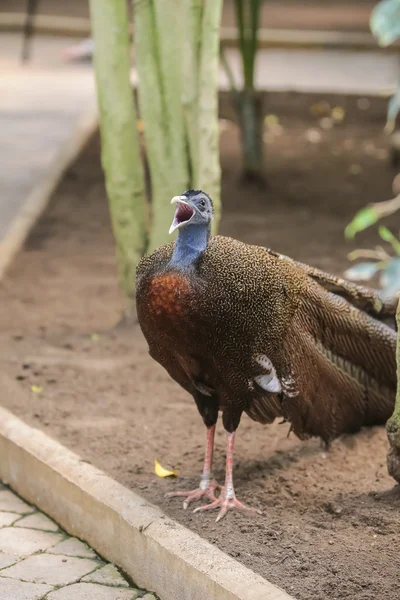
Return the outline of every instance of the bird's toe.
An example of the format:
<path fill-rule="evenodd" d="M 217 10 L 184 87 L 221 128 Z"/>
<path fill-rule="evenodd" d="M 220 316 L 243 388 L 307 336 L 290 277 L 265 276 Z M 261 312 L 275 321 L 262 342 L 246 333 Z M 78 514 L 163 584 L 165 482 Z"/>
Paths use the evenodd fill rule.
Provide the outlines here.
<path fill-rule="evenodd" d="M 168 493 L 164 496 L 168 498 L 177 497 L 184 497 L 183 508 L 186 510 L 190 504 L 194 501 L 199 500 L 204 497 L 208 498 L 213 503 L 219 500 L 215 495 L 215 489 L 222 489 L 222 486 L 213 480 L 206 489 L 201 489 L 201 487 L 188 491 L 177 491 Z"/>

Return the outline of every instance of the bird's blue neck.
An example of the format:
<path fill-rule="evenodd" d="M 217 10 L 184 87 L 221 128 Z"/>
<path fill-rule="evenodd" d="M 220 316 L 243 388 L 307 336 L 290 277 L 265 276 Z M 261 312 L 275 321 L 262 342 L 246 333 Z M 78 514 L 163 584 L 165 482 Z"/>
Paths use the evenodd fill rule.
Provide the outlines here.
<path fill-rule="evenodd" d="M 209 227 L 208 223 L 203 225 L 190 225 L 179 229 L 177 238 L 171 260 L 171 263 L 180 267 L 191 267 L 199 257 L 206 249 L 209 237 Z"/>

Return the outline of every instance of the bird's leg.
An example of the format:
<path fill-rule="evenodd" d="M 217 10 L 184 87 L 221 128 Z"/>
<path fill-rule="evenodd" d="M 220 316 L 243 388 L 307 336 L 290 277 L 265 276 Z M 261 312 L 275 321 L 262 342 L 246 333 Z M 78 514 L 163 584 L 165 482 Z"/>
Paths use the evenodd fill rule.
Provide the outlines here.
<path fill-rule="evenodd" d="M 246 506 L 237 499 L 234 491 L 232 470 L 233 468 L 233 454 L 234 448 L 235 432 L 228 434 L 227 443 L 226 468 L 225 484 L 219 497 L 214 500 L 211 504 L 196 508 L 193 512 L 208 510 L 220 507 L 221 509 L 217 517 L 216 522 L 223 518 L 229 510 L 235 508 L 245 510 L 254 511 L 261 515 L 261 511 L 256 510 Z"/>
<path fill-rule="evenodd" d="M 173 492 L 166 494 L 167 497 L 186 496 L 185 500 L 183 504 L 183 508 L 186 509 L 190 503 L 203 497 L 208 497 L 212 502 L 216 500 L 215 490 L 222 487 L 217 482 L 211 479 L 211 471 L 213 454 L 215 430 L 216 426 L 215 424 L 207 429 L 207 434 L 205 454 L 204 464 L 199 487 L 197 489 L 190 491 L 185 491 Z"/>

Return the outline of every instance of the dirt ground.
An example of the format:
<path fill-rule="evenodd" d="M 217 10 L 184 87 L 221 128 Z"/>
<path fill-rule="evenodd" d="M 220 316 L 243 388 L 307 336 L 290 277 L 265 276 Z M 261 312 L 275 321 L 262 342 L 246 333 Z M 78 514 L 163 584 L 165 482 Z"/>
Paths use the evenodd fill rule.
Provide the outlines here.
<path fill-rule="evenodd" d="M 303 443 L 288 434 L 288 424 L 263 427 L 244 417 L 238 431 L 234 475 L 238 498 L 264 512 L 261 517 L 232 512 L 217 525 L 214 514 L 183 511 L 179 499 L 165 500 L 164 492 L 197 486 L 203 458 L 204 428 L 193 401 L 151 360 L 139 328 L 112 328 L 120 317 L 121 301 L 116 284 L 113 243 L 99 158 L 99 142 L 97 135 L 65 176 L 51 204 L 0 287 L 0 363 L 30 394 L 30 405 L 20 405 L 8 398 L 2 398 L 3 405 L 79 453 L 83 457 L 158 505 L 176 519 L 301 600 L 399 600 L 400 543 L 400 491 L 386 473 L 387 443 L 384 428 L 374 428 L 336 441 L 327 453 L 316 439 Z M 267 167 L 269 186 L 265 192 L 240 187 L 237 178 L 240 167 L 237 130 L 225 122 L 221 136 L 224 214 L 221 233 L 263 245 L 339 274 L 348 264 L 346 254 L 356 246 L 344 243 L 343 228 L 357 209 L 367 202 L 390 198 L 394 172 L 388 159 L 387 142 L 382 132 L 386 105 L 384 100 L 372 100 L 368 109 L 356 98 L 330 98 L 275 94 L 268 97 L 268 111 L 279 116 L 281 127 L 267 135 Z M 318 119 L 310 115 L 309 105 L 323 100 L 345 108 L 345 121 L 331 129 L 321 131 Z M 223 482 L 225 438 L 221 425 L 216 436 L 215 476 Z M 180 471 L 177 479 L 160 480 L 153 473 L 153 458 Z M 356 245 L 370 248 L 379 240 L 372 229 L 361 236 Z M 315 128 L 321 135 L 320 141 L 307 141 L 315 138 Z"/>

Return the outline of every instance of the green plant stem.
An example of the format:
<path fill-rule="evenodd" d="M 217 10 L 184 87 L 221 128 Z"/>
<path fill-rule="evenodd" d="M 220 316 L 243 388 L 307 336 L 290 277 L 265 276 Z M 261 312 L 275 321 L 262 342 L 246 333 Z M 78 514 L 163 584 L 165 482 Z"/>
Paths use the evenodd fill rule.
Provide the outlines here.
<path fill-rule="evenodd" d="M 213 200 L 214 208 L 213 233 L 217 232 L 221 215 L 221 172 L 219 154 L 218 92 L 219 46 L 220 40 L 219 35 L 222 10 L 222 0 L 207 0 L 204 6 L 203 13 L 201 36 L 201 49 L 199 69 L 198 129 L 198 178 L 195 185 L 208 193 Z"/>
<path fill-rule="evenodd" d="M 120 286 L 124 293 L 127 303 L 127 313 L 132 309 L 132 295 L 134 291 L 136 266 L 146 248 L 148 227 L 144 175 L 137 129 L 137 118 L 130 81 L 130 47 L 128 25 L 127 8 L 124 2 L 111 2 L 107 0 L 90 0 L 90 6 L 93 36 L 96 50 L 94 54 L 94 65 L 100 116 L 100 127 L 102 146 L 102 165 L 104 169 L 113 230 L 116 243 Z"/>
<path fill-rule="evenodd" d="M 220 52 L 221 63 L 227 76 L 229 83 L 232 92 L 237 92 L 238 90 L 234 77 L 233 72 L 227 59 L 224 47 L 222 46 L 221 45 Z"/>
<path fill-rule="evenodd" d="M 249 76 L 251 80 L 252 85 L 254 88 L 255 66 L 255 62 L 258 49 L 258 40 L 259 20 L 260 16 L 261 0 L 252 0 L 250 4 L 251 18 L 251 35 L 249 55 L 250 64 L 249 71 L 250 71 Z"/>

